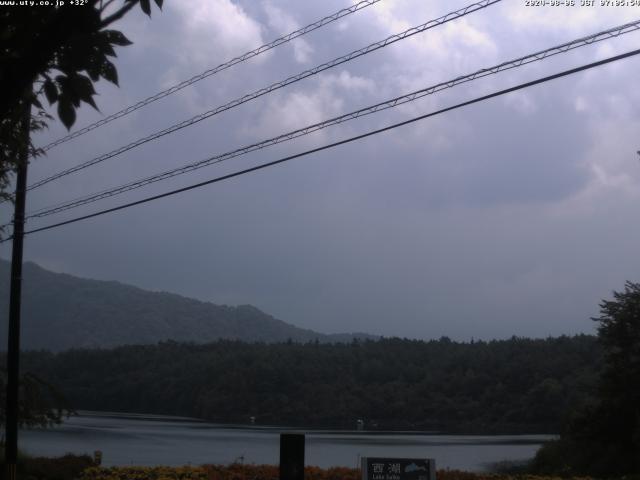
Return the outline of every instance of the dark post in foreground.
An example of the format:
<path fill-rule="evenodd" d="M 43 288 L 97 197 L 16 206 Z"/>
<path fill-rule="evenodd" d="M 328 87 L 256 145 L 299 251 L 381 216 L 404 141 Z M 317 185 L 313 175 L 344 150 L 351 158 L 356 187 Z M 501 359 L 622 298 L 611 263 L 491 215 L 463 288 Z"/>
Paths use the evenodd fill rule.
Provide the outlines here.
<path fill-rule="evenodd" d="M 280 457 L 279 480 L 304 480 L 305 434 L 280 434 Z"/>
<path fill-rule="evenodd" d="M 12 259 L 11 270 L 10 297 L 8 340 L 7 367 L 5 443 L 5 458 L 8 480 L 16 480 L 16 475 L 19 404 L 18 406 L 19 383 L 20 318 L 24 224 L 27 178 L 28 151 L 30 124 L 30 105 L 26 104 L 22 127 L 25 141 L 18 158 L 15 198 L 15 206 L 13 224 Z"/>

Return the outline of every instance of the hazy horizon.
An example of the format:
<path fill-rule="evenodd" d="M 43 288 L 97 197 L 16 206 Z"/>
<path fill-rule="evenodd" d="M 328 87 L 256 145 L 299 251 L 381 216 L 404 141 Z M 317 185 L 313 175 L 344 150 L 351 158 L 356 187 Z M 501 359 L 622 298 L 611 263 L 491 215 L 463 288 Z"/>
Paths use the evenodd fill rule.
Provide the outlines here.
<path fill-rule="evenodd" d="M 69 275 L 85 280 L 109 283 L 116 283 L 127 286 L 132 287 L 148 292 L 175 295 L 204 303 L 208 303 L 220 306 L 227 306 L 236 307 L 249 306 L 257 308 L 267 314 L 272 316 L 278 320 L 282 320 L 291 325 L 302 328 L 293 321 L 289 321 L 279 318 L 264 310 L 249 303 L 232 305 L 219 303 L 208 299 L 203 299 L 180 294 L 173 291 L 148 289 L 138 285 L 120 281 L 116 279 L 102 279 L 85 277 L 81 277 L 64 272 L 47 269 L 37 263 L 30 261 L 26 261 L 25 264 L 32 264 L 38 267 L 53 273 Z M 324 331 L 316 329 L 310 329 L 318 333 L 329 335 L 352 334 L 360 334 L 371 335 L 383 338 L 397 338 L 428 341 L 433 340 L 439 340 L 443 338 L 448 338 L 457 343 L 468 343 L 476 341 L 508 340 L 518 336 L 514 334 L 501 337 L 486 338 L 482 337 L 456 338 L 449 335 L 442 335 L 438 337 L 407 337 L 391 334 L 386 335 L 382 334 L 378 334 L 366 331 Z M 595 332 L 579 332 L 572 334 L 562 334 L 553 336 L 549 335 L 545 336 L 531 336 L 523 338 L 536 339 L 545 339 L 563 336 L 563 335 L 572 336 L 584 334 L 595 334 Z M 0 257 L 0 261 L 9 263 L 10 259 Z M 4 350 L 1 346 L 0 350 Z"/>

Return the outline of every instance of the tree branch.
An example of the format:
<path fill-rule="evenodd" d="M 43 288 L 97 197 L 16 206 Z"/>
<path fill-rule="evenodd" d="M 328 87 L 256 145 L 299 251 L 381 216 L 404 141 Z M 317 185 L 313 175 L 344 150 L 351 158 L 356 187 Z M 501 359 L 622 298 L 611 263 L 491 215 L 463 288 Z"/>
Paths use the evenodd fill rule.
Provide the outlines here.
<path fill-rule="evenodd" d="M 123 17 L 128 12 L 137 4 L 139 0 L 133 0 L 122 7 L 117 11 L 100 22 L 100 27 L 101 29 L 107 26 Z"/>

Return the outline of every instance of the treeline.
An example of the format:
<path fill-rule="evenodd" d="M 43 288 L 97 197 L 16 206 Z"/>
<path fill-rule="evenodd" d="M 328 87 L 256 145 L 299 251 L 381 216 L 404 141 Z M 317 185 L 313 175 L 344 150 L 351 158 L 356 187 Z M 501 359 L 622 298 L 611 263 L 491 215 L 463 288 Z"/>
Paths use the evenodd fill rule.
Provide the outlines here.
<path fill-rule="evenodd" d="M 203 345 L 167 342 L 152 346 L 129 346 L 106 350 L 72 350 L 60 353 L 28 352 L 23 355 L 23 367 L 58 387 L 76 409 L 115 411 L 191 416 L 217 422 L 247 424 L 253 416 L 256 424 L 354 428 L 360 418 L 368 429 L 413 429 L 475 433 L 557 433 L 569 410 L 586 402 L 594 388 L 602 355 L 595 337 L 583 335 L 539 340 L 516 338 L 502 341 L 458 343 L 445 338 L 428 342 L 398 339 L 386 339 L 345 344 L 292 343 L 270 344 L 224 341 Z"/>

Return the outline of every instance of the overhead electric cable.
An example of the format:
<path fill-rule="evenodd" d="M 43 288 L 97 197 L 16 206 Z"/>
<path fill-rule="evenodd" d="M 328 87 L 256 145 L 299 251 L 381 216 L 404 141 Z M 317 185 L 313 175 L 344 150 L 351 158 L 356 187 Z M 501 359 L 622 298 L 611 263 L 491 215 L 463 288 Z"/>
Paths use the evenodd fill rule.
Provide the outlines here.
<path fill-rule="evenodd" d="M 423 115 L 362 134 L 286 157 L 270 162 L 218 177 L 188 186 L 125 204 L 31 230 L 24 232 L 26 235 L 52 229 L 128 208 L 187 191 L 191 190 L 280 164 L 288 161 L 359 140 L 450 111 L 487 100 L 573 74 L 640 54 L 640 48 L 632 51 L 578 67 L 567 70 L 508 88 Z M 8 241 L 11 237 L 0 242 Z"/>
<path fill-rule="evenodd" d="M 179 91 L 197 82 L 259 55 L 288 42 L 320 28 L 337 20 L 374 4 L 382 0 L 363 0 L 347 8 L 342 9 L 317 21 L 283 36 L 210 69 L 166 89 L 110 115 L 100 120 L 56 140 L 42 147 L 42 151 L 47 151 L 61 144 L 71 140 L 129 114 L 154 102 Z"/>
<path fill-rule="evenodd" d="M 262 96 L 316 74 L 352 60 L 427 30 L 485 8 L 503 0 L 483 0 L 425 23 L 389 37 L 315 67 L 246 95 L 208 111 L 154 133 L 107 153 L 29 185 L 28 190 L 34 189 L 55 180 L 109 159 L 151 141 L 197 123 L 227 110 L 231 109 Z"/>
<path fill-rule="evenodd" d="M 629 23 L 524 56 L 486 68 L 425 88 L 317 123 L 265 140 L 224 153 L 109 189 L 40 209 L 28 214 L 26 218 L 40 218 L 91 203 L 136 189 L 150 184 L 218 163 L 274 145 L 300 137 L 325 128 L 398 106 L 455 86 L 480 78 L 524 65 L 581 47 L 640 29 L 640 20 Z"/>

